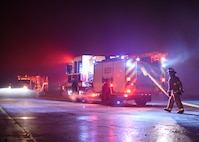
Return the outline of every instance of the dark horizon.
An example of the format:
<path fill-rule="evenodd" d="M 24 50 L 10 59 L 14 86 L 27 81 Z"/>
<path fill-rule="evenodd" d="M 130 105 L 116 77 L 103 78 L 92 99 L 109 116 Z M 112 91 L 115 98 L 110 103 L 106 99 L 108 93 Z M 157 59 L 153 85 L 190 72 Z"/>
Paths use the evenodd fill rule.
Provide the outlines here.
<path fill-rule="evenodd" d="M 77 1 L 73 2 L 69 1 L 58 1 L 54 2 L 46 1 L 14 1 L 1 1 L 1 37 L 0 41 L 1 47 L 1 54 L 0 58 L 1 70 L 0 80 L 1 84 L 19 74 L 45 74 L 53 77 L 65 75 L 65 64 L 71 61 L 74 56 L 85 54 L 101 55 L 130 54 L 135 54 L 158 51 L 168 53 L 169 57 L 172 62 L 171 66 L 178 70 L 178 74 L 183 77 L 184 81 L 192 81 L 196 84 L 195 78 L 199 78 L 198 72 L 199 68 L 199 59 L 198 55 L 199 51 L 199 27 L 198 29 L 199 21 L 198 15 L 199 13 L 199 2 L 197 1 L 136 1 Z M 189 82 L 187 89 L 198 89 L 197 85 L 191 86 Z"/>

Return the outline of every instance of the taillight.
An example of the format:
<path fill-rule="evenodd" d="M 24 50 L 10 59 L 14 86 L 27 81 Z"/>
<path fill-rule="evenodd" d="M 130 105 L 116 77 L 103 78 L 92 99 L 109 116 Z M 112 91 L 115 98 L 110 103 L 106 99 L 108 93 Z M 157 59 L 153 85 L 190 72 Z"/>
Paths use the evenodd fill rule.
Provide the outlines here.
<path fill-rule="evenodd" d="M 131 89 L 126 89 L 126 93 L 131 93 Z"/>
<path fill-rule="evenodd" d="M 92 92 L 92 97 L 97 97 L 98 95 L 99 94 L 93 93 Z"/>

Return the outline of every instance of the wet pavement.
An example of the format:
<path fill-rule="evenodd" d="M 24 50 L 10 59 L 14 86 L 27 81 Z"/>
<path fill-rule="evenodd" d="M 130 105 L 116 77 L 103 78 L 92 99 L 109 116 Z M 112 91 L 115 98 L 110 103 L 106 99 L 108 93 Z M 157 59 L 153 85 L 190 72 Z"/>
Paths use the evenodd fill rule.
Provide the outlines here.
<path fill-rule="evenodd" d="M 90 104 L 71 102 L 67 102 L 65 97 L 53 96 L 47 96 L 49 97 L 31 98 L 1 98 L 0 103 L 1 110 L 0 113 L 0 141 L 6 141 L 10 142 L 23 141 L 54 142 L 56 141 L 79 142 L 147 142 L 165 142 L 169 141 L 174 142 L 179 142 L 183 141 L 190 142 L 197 142 L 199 137 L 199 112 L 197 108 L 185 107 L 185 114 L 177 114 L 177 110 L 174 106 L 174 110 L 170 113 L 163 111 L 164 106 L 166 105 L 167 101 L 163 100 L 159 101 L 155 100 L 143 107 L 138 107 L 131 103 L 123 107 L 113 106 L 106 106 L 94 103 L 95 104 Z M 185 102 L 190 103 L 199 104 L 199 101 L 195 100 L 188 100 Z"/>

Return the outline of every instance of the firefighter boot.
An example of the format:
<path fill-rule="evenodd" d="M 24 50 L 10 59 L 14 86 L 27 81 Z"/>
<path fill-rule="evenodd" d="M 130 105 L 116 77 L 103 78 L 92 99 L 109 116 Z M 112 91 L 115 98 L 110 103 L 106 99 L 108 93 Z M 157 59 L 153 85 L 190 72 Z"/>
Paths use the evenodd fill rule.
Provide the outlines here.
<path fill-rule="evenodd" d="M 170 112 L 171 112 L 171 108 L 164 108 L 165 111 Z"/>
<path fill-rule="evenodd" d="M 184 109 L 183 108 L 179 109 L 180 110 L 176 113 L 183 114 L 184 113 Z"/>

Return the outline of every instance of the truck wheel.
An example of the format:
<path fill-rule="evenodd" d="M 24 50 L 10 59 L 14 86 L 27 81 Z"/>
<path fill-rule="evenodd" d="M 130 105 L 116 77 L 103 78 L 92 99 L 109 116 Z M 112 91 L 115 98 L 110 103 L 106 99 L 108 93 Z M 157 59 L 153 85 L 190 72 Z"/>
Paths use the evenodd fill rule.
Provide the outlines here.
<path fill-rule="evenodd" d="M 102 103 L 102 104 L 107 105 L 111 104 L 110 103 L 110 98 L 109 100 L 110 93 L 109 92 L 105 92 L 103 93 L 102 94 L 102 99 L 101 97 Z"/>
<path fill-rule="evenodd" d="M 102 104 L 105 104 L 105 98 L 103 96 L 104 94 L 102 92 L 101 98 Z"/>
<path fill-rule="evenodd" d="M 145 99 L 141 98 L 142 99 L 135 99 L 135 104 L 136 102 L 137 106 L 145 106 L 146 104 L 147 103 Z"/>

